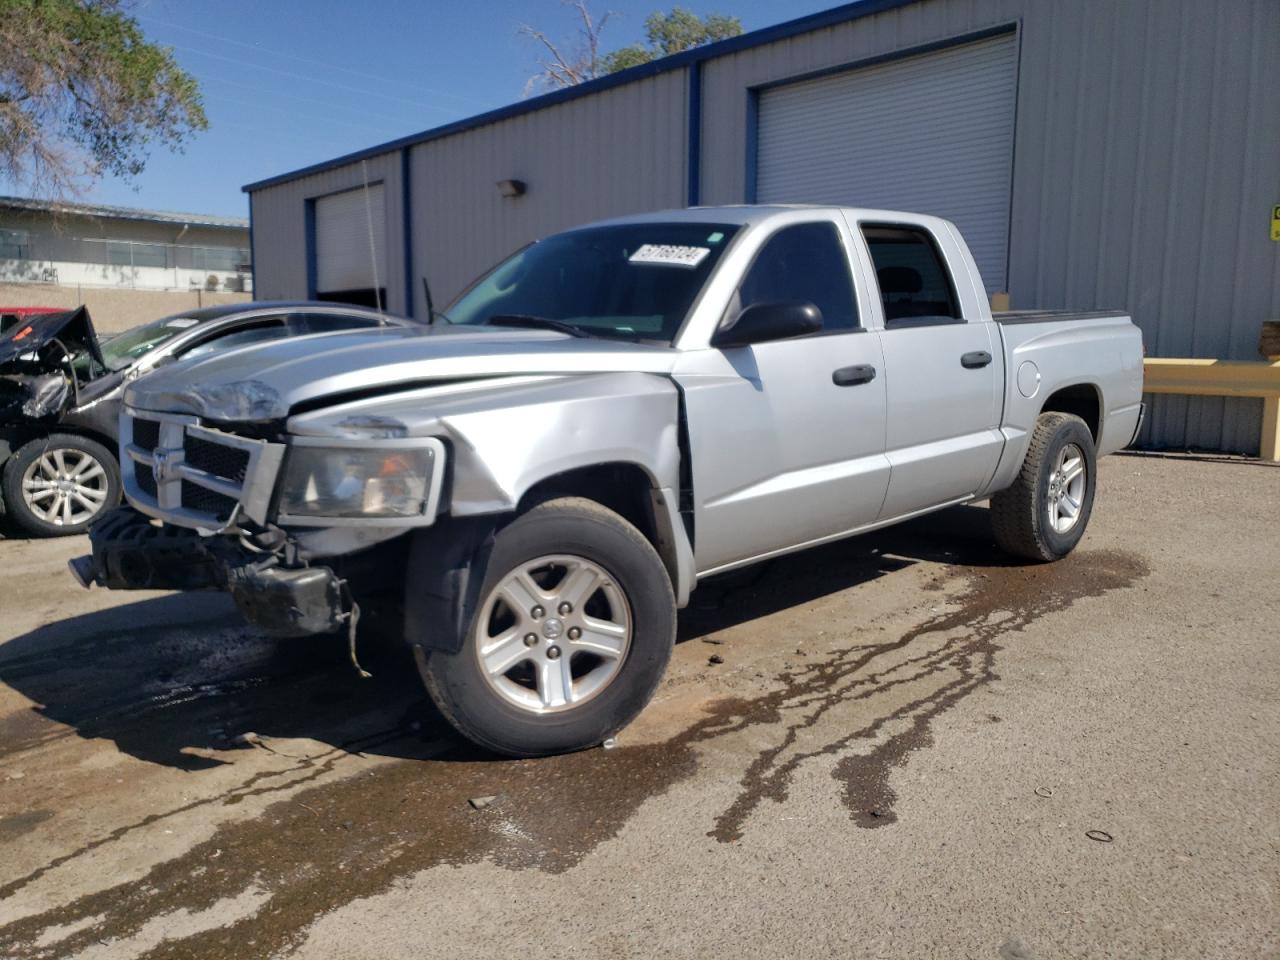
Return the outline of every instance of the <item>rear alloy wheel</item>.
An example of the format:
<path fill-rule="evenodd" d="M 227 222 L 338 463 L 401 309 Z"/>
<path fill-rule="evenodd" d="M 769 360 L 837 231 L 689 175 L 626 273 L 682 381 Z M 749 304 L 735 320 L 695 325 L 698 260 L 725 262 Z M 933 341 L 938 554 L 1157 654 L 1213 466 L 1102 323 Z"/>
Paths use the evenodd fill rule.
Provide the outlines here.
<path fill-rule="evenodd" d="M 1058 412 L 1048 412 L 1038 416 L 1023 464 L 1012 485 L 992 497 L 990 507 L 993 532 L 999 545 L 1008 552 L 1036 561 L 1059 560 L 1073 550 L 1083 536 L 1091 514 L 1096 484 L 1096 457 L 1092 432 L 1080 417 Z"/>
<path fill-rule="evenodd" d="M 540 504 L 499 531 L 490 556 L 475 616 L 456 653 L 441 649 L 423 653 L 418 662 L 428 691 L 446 718 L 464 735 L 482 746 L 504 755 L 526 757 L 571 751 L 597 745 L 631 721 L 652 697 L 669 661 L 674 642 L 676 609 L 670 578 L 654 548 L 637 528 L 614 512 L 588 499 L 564 498 Z"/>
<path fill-rule="evenodd" d="M 1076 443 L 1068 443 L 1062 447 L 1057 457 L 1055 467 L 1050 475 L 1046 506 L 1050 527 L 1059 534 L 1067 534 L 1080 522 L 1089 477 L 1084 453 Z"/>
<path fill-rule="evenodd" d="M 32 536 L 47 537 L 81 534 L 100 515 L 120 501 L 120 480 L 116 459 L 100 444 L 77 435 L 55 434 L 28 442 L 16 452 L 4 466 L 3 489 L 7 511 L 15 525 Z"/>

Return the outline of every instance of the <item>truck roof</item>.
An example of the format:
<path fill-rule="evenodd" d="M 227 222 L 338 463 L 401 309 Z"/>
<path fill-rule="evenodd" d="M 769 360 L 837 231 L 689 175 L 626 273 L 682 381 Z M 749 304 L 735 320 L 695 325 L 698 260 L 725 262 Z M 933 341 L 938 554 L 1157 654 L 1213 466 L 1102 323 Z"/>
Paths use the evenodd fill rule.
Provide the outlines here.
<path fill-rule="evenodd" d="M 941 222 L 938 218 L 923 214 L 904 211 L 871 208 L 813 204 L 740 204 L 668 209 L 604 219 L 574 229 L 631 223 L 664 222 L 720 223 L 744 226 L 765 221 L 773 217 L 802 211 L 842 213 L 851 219 L 865 219 L 909 222 L 914 223 Z"/>

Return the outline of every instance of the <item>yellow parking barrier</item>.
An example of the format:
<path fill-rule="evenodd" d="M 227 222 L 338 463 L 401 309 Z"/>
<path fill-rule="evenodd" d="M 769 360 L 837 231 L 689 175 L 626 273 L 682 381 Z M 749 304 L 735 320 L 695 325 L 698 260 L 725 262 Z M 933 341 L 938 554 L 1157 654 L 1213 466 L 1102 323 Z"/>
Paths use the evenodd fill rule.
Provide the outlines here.
<path fill-rule="evenodd" d="M 1258 397 L 1263 399 L 1264 407 L 1260 447 L 1260 459 L 1280 462 L 1280 362 L 1227 361 L 1206 359 L 1164 358 L 1147 358 L 1144 362 L 1144 391 L 1150 393 L 1201 396 Z"/>

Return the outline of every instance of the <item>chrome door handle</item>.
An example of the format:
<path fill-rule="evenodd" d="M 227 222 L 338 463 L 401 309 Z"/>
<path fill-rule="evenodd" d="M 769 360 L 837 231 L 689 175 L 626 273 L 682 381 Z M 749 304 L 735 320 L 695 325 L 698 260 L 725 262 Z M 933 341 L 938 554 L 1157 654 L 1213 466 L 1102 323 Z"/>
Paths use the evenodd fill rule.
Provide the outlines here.
<path fill-rule="evenodd" d="M 984 367 L 988 365 L 992 362 L 992 355 L 986 351 L 972 351 L 962 355 L 961 360 L 962 366 L 968 369 L 975 369 Z"/>
<path fill-rule="evenodd" d="M 861 364 L 839 368 L 832 373 L 832 382 L 838 386 L 851 386 L 866 383 L 874 380 L 876 373 L 876 368 L 868 364 Z"/>

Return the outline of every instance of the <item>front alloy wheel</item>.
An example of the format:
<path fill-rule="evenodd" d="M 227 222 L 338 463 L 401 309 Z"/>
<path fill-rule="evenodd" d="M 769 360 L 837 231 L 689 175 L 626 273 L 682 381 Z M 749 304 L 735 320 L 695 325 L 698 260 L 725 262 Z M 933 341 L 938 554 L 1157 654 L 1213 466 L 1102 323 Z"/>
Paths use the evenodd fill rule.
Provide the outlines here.
<path fill-rule="evenodd" d="M 474 648 L 486 681 L 495 692 L 516 707 L 538 714 L 568 710 L 598 695 L 618 676 L 631 642 L 631 618 L 629 606 L 614 578 L 601 566 L 580 556 L 548 555 L 520 565 L 490 592 L 477 619 Z"/>
<path fill-rule="evenodd" d="M 418 662 L 427 690 L 442 713 L 461 733 L 487 749 L 510 756 L 532 757 L 596 746 L 631 721 L 651 698 L 664 672 L 674 644 L 676 608 L 670 577 L 653 546 L 632 523 L 592 500 L 565 497 L 540 504 L 505 526 L 497 535 L 489 558 L 474 620 L 456 644 L 419 652 Z M 428 585 L 410 583 L 408 590 L 429 589 Z"/>

